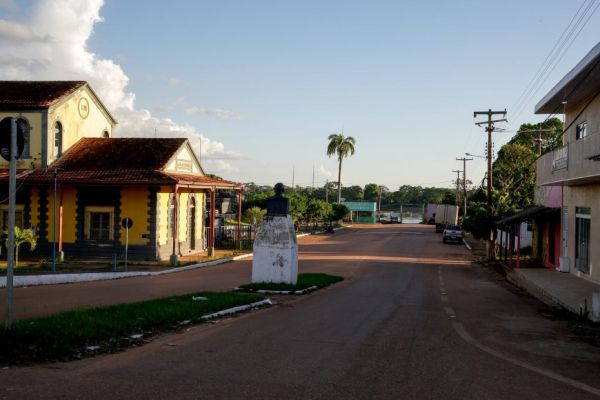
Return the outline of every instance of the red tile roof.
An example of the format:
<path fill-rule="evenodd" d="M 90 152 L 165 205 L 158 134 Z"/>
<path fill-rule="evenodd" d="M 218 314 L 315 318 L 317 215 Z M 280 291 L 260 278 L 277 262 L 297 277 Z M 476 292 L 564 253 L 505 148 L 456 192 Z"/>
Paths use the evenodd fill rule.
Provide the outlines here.
<path fill-rule="evenodd" d="M 56 168 L 67 170 L 94 171 L 121 170 L 158 170 L 163 169 L 176 152 L 188 139 L 182 138 L 82 138 L 73 146 L 56 162 L 51 165 L 52 169 Z"/>
<path fill-rule="evenodd" d="M 74 92 L 82 86 L 86 85 L 86 81 L 0 81 L 0 110 L 21 110 L 47 108 L 64 96 Z"/>
<path fill-rule="evenodd" d="M 78 184 L 109 185 L 187 185 L 197 187 L 238 188 L 243 187 L 240 183 L 198 175 L 167 172 L 162 171 L 168 162 L 188 139 L 181 138 L 85 138 L 79 141 L 64 154 L 61 159 L 54 163 L 47 169 L 25 170 L 19 171 L 18 178 L 20 182 L 44 184 L 52 183 L 54 179 L 54 169 L 58 170 L 57 180 L 61 183 Z M 0 170 L 0 181 L 8 179 L 8 170 Z"/>

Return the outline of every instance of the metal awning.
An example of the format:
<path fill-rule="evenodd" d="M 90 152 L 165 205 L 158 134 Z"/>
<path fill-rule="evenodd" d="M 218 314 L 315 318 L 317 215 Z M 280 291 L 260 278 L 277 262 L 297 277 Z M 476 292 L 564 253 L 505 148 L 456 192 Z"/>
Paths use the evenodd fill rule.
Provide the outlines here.
<path fill-rule="evenodd" d="M 560 207 L 550 207 L 542 206 L 536 205 L 523 210 L 513 215 L 499 220 L 495 222 L 496 226 L 510 225 L 526 221 L 534 217 L 540 216 L 546 214 L 556 213 L 560 212 Z"/>

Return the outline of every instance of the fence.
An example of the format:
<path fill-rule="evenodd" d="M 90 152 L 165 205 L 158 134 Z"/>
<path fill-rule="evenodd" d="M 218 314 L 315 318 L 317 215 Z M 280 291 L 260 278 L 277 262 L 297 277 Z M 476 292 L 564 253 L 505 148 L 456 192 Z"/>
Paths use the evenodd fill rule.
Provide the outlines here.
<path fill-rule="evenodd" d="M 255 238 L 256 230 L 252 225 L 244 225 L 240 226 L 239 235 L 238 234 L 238 227 L 235 225 L 231 226 L 226 225 L 214 227 L 215 248 L 226 249 L 252 249 L 253 242 Z M 206 227 L 205 230 L 205 241 L 207 241 L 210 233 L 210 228 Z"/>

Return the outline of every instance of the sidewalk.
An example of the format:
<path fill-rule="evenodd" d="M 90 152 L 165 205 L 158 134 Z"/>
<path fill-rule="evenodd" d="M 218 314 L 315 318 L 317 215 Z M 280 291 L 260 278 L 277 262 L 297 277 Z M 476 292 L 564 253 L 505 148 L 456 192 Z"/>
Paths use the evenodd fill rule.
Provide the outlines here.
<path fill-rule="evenodd" d="M 584 316 L 595 322 L 600 322 L 600 285 L 594 283 L 567 273 L 562 273 L 554 270 L 543 268 L 515 268 L 507 272 L 507 279 L 517 286 L 525 290 L 535 297 L 547 304 L 564 308 L 577 315 Z"/>

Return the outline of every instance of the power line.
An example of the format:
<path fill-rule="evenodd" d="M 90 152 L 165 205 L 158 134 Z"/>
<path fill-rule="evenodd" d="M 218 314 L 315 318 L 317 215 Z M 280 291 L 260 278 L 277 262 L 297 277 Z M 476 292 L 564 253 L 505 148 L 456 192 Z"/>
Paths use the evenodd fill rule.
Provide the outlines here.
<path fill-rule="evenodd" d="M 529 94 L 532 89 L 535 85 L 535 83 L 543 73 L 544 68 L 547 63 L 551 62 L 551 57 L 555 52 L 558 45 L 562 42 L 565 35 L 568 32 L 574 21 L 581 11 L 587 0 L 584 0 L 579 7 L 577 11 L 573 16 L 568 24 L 565 28 L 556 42 L 540 66 L 515 103 L 511 109 L 516 115 L 519 115 L 518 111 L 520 108 L 522 100 L 524 102 L 526 98 Z"/>
<path fill-rule="evenodd" d="M 553 48 L 540 68 L 542 73 L 534 75 L 533 84 L 527 86 L 521 100 L 515 106 L 513 121 L 516 121 L 525 109 L 532 96 L 537 93 L 566 54 L 581 32 L 585 27 L 600 5 L 597 0 L 591 0 L 587 3 L 588 0 L 584 0 L 578 10 Z M 583 12 L 580 10 L 585 6 Z M 574 19 L 578 20 L 573 24 Z"/>

